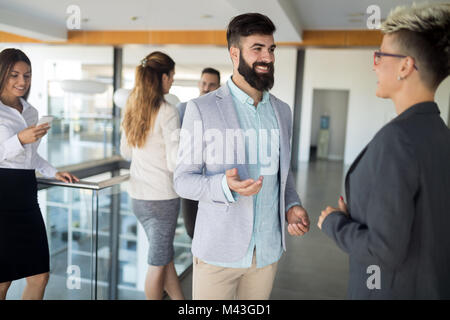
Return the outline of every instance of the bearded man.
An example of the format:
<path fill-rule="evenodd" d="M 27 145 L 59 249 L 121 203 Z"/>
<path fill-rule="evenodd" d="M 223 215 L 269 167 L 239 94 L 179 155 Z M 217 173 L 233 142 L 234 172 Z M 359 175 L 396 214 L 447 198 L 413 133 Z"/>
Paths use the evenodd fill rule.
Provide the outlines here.
<path fill-rule="evenodd" d="M 285 224 L 289 233 L 294 236 L 304 235 L 309 229 L 309 218 L 296 192 L 294 179 L 290 169 L 290 141 L 292 133 L 292 115 L 289 106 L 268 92 L 274 84 L 275 45 L 273 34 L 276 28 L 267 16 L 256 13 L 248 13 L 233 18 L 228 26 L 227 34 L 228 48 L 233 65 L 233 74 L 226 84 L 217 90 L 188 102 L 182 126 L 177 168 L 174 173 L 174 187 L 180 197 L 199 201 L 196 224 L 192 246 L 193 260 L 193 299 L 243 299 L 268 299 L 272 289 L 278 262 L 285 250 Z"/>

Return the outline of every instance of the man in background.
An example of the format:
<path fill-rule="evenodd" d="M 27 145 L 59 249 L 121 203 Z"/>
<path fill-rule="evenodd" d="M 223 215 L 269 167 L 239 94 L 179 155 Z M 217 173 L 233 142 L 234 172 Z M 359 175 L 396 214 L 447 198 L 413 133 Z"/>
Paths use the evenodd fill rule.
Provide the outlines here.
<path fill-rule="evenodd" d="M 203 70 L 198 85 L 200 96 L 204 95 L 219 88 L 220 86 L 220 72 L 214 68 L 208 67 Z M 186 230 L 189 236 L 193 238 L 196 217 L 197 213 L 198 205 L 198 201 L 187 199 L 181 199 L 181 208 L 185 225 Z M 182 102 L 177 105 L 178 112 L 179 110 L 181 124 L 182 124 L 184 115 L 186 108 L 187 102 Z"/>
<path fill-rule="evenodd" d="M 198 85 L 199 91 L 201 96 L 217 89 L 220 87 L 220 72 L 214 68 L 208 67 L 202 70 L 200 81 L 199 79 Z M 180 120 L 182 124 L 187 102 L 182 102 L 177 105 L 180 116 Z"/>

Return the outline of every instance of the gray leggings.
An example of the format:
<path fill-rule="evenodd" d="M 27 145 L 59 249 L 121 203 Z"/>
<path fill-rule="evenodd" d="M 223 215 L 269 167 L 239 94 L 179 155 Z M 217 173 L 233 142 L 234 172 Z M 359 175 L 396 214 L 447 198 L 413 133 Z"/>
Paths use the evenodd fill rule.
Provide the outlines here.
<path fill-rule="evenodd" d="M 180 198 L 175 199 L 165 200 L 142 200 L 132 199 L 133 211 L 137 218 L 144 228 L 149 242 L 148 261 L 148 265 L 159 266 L 165 266 L 174 259 L 174 249 L 173 244 L 178 215 L 180 208 Z"/>

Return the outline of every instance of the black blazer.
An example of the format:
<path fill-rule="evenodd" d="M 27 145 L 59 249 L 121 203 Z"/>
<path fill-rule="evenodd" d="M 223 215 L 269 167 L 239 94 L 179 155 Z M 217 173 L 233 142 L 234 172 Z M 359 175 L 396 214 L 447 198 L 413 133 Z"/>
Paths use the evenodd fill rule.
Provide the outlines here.
<path fill-rule="evenodd" d="M 348 297 L 352 299 L 450 299 L 450 131 L 440 117 L 437 105 L 433 102 L 424 102 L 412 106 L 381 129 L 353 163 L 346 176 L 346 187 L 347 205 L 351 218 L 347 218 L 343 213 L 337 212 L 330 214 L 323 222 L 322 230 L 335 241 L 340 248 L 349 254 L 350 266 Z M 374 288 L 366 283 L 377 284 L 371 265 L 379 267 L 381 288 Z"/>

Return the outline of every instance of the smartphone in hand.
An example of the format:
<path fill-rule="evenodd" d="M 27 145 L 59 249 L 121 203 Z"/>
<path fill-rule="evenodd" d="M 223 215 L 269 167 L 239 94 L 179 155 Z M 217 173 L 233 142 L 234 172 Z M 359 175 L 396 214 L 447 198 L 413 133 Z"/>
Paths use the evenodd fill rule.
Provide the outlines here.
<path fill-rule="evenodd" d="M 51 126 L 51 124 L 54 118 L 53 116 L 42 116 L 39 120 L 36 125 L 37 126 L 41 125 L 45 123 L 49 126 Z"/>

